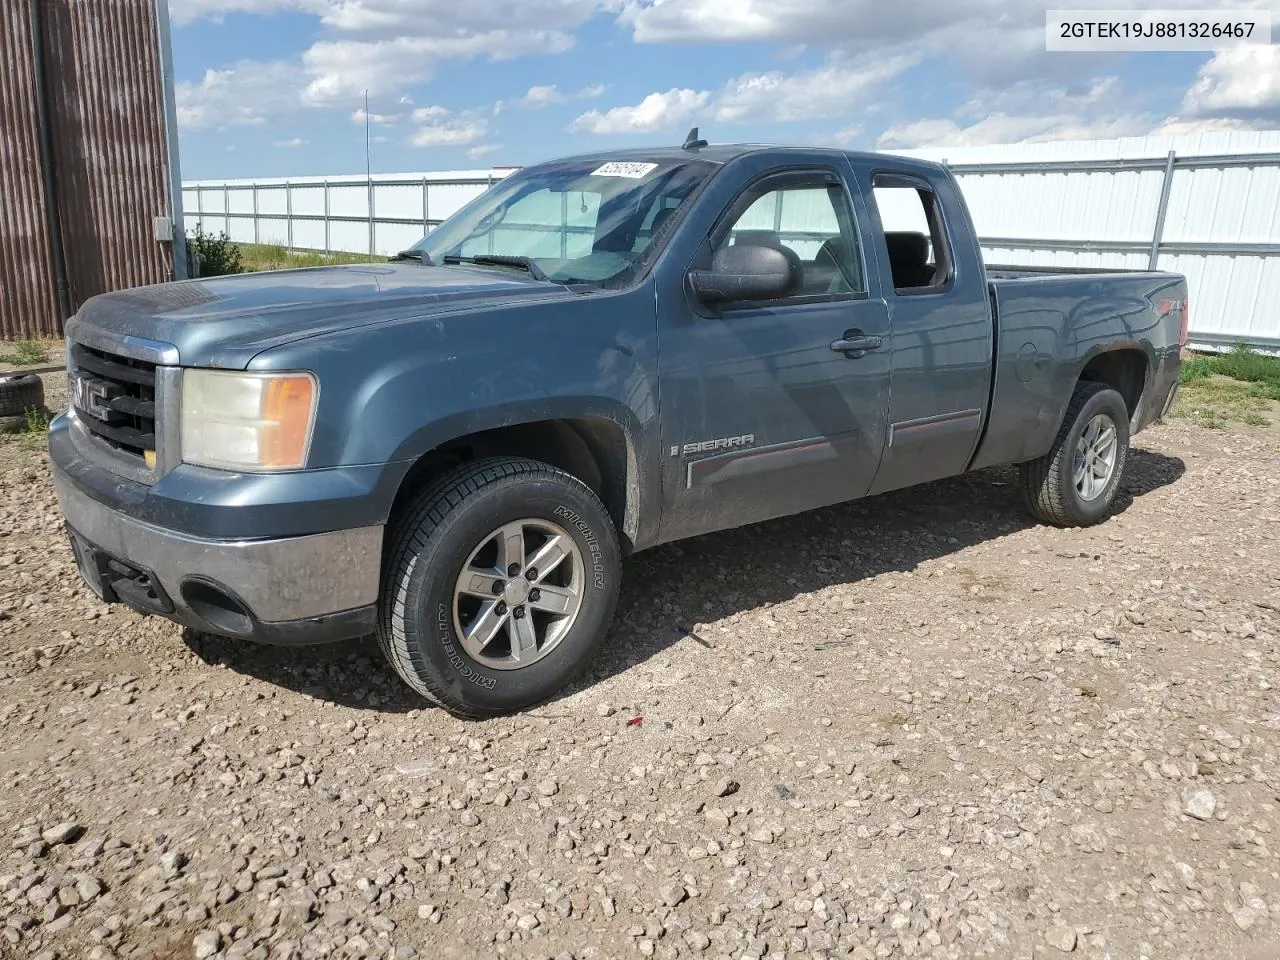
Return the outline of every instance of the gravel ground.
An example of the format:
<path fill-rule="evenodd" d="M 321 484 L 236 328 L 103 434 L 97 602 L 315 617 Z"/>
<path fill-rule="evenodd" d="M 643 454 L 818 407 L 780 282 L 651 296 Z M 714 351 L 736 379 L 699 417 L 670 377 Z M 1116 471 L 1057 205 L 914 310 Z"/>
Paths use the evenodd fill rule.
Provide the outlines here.
<path fill-rule="evenodd" d="M 42 453 L 13 439 L 0 446 L 0 956 L 52 958 L 575 957 L 945 957 L 1276 958 L 1280 929 L 1280 429 L 1202 428 L 1172 421 L 1140 435 L 1119 515 L 1090 531 L 1033 527 L 1016 508 L 1009 470 L 997 470 L 661 549 L 629 561 L 617 625 L 594 671 L 560 700 L 514 718 L 466 723 L 423 707 L 364 642 L 289 652 L 194 636 L 167 622 L 103 606 L 77 583 Z"/>

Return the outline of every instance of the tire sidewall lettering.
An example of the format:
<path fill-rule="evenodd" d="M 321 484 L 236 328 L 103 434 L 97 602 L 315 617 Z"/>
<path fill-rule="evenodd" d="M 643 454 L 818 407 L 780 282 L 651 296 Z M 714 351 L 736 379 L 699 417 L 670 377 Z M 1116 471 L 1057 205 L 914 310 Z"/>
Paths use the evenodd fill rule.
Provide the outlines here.
<path fill-rule="evenodd" d="M 464 678 L 486 690 L 492 690 L 496 685 L 496 678 L 478 672 L 468 657 L 459 649 L 454 641 L 454 636 L 449 609 L 447 603 L 439 602 L 436 619 L 436 629 L 445 653 L 454 669 Z"/>
<path fill-rule="evenodd" d="M 555 516 L 568 522 L 582 535 L 591 558 L 591 567 L 592 583 L 595 589 L 603 591 L 606 587 L 606 572 L 602 557 L 602 552 L 599 542 L 588 523 L 578 513 L 563 505 L 558 505 L 554 511 Z"/>

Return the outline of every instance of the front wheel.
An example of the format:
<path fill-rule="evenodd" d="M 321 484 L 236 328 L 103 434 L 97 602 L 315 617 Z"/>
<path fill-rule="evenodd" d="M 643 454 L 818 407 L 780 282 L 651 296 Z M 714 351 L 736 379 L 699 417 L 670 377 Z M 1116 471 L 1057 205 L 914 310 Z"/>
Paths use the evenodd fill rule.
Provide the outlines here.
<path fill-rule="evenodd" d="M 516 711 L 544 701 L 568 684 L 592 658 L 603 640 L 616 606 L 620 575 L 620 551 L 610 516 L 594 493 L 582 482 L 549 464 L 517 458 L 493 458 L 462 466 L 426 488 L 388 532 L 390 547 L 384 569 L 378 624 L 379 643 L 395 671 L 417 692 L 459 716 L 482 717 Z"/>
<path fill-rule="evenodd" d="M 1059 432 L 1050 451 L 1043 458 L 1020 465 L 1022 491 L 1029 510 L 1039 521 L 1061 527 L 1089 526 L 1103 521 L 1112 508 L 1123 477 L 1130 441 L 1130 428 L 1127 407 L 1119 392 L 1103 384 L 1085 381 L 1077 384 Z"/>

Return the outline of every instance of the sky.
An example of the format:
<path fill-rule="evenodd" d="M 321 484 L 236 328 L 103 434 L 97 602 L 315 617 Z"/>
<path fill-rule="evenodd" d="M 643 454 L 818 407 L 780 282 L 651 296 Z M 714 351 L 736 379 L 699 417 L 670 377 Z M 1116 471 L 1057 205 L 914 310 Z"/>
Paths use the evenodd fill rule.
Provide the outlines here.
<path fill-rule="evenodd" d="M 651 144 L 679 144 L 692 124 L 713 142 L 748 141 L 884 149 L 1280 128 L 1280 44 L 1195 53 L 1050 53 L 1045 51 L 1045 9 L 1222 8 L 1210 0 L 1050 0 L 589 0 L 169 0 L 183 179 L 353 174 L 365 171 L 366 93 L 374 173 L 418 172 L 523 165 L 564 154 Z M 1280 0 L 1238 0 L 1231 7 L 1270 9 L 1280 35 Z"/>

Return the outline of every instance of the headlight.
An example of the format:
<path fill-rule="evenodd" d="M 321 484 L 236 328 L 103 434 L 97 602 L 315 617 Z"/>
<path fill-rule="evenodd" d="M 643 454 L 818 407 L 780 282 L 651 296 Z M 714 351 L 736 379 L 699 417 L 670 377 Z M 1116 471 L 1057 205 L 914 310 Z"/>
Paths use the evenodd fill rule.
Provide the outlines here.
<path fill-rule="evenodd" d="M 181 423 L 181 453 L 183 462 L 222 469 L 257 471 L 297 469 L 305 464 L 314 424 L 319 387 L 314 375 L 307 373 L 261 373 L 189 369 L 182 372 Z"/>

